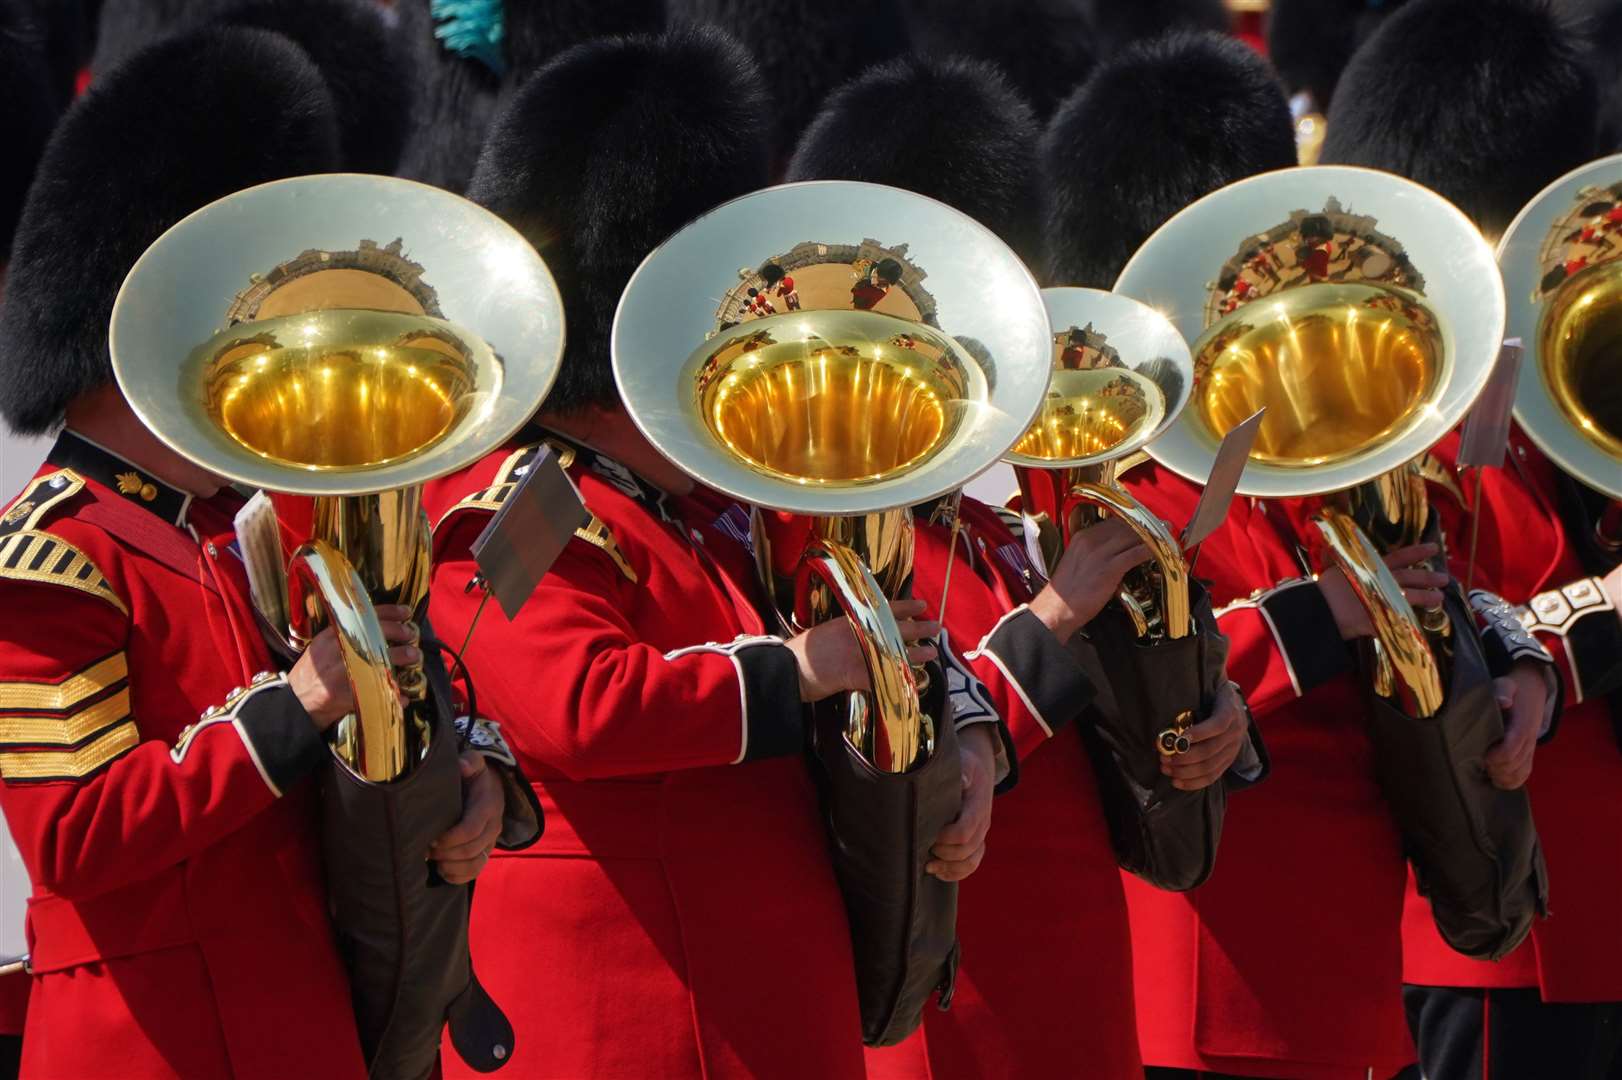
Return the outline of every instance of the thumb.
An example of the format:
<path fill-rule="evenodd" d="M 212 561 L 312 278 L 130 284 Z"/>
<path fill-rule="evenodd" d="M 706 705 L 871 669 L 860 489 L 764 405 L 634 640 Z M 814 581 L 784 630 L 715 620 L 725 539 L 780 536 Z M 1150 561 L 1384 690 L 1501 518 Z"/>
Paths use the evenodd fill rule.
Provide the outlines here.
<path fill-rule="evenodd" d="M 459 759 L 460 772 L 462 780 L 470 780 L 485 771 L 486 767 L 484 755 L 473 751 L 463 752 Z"/>
<path fill-rule="evenodd" d="M 1494 689 L 1497 702 L 1501 709 L 1508 710 L 1512 708 L 1517 694 L 1517 687 L 1512 678 L 1501 677 L 1494 680 Z"/>

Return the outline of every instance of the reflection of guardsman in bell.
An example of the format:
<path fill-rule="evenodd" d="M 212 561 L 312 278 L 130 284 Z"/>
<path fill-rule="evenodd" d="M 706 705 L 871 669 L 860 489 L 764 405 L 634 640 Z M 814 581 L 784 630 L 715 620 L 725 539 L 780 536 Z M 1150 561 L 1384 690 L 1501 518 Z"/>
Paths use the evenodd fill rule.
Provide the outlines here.
<path fill-rule="evenodd" d="M 747 311 L 757 316 L 764 316 L 776 313 L 776 309 L 767 296 L 751 286 L 747 291 L 748 300 L 745 306 Z"/>
<path fill-rule="evenodd" d="M 1334 230 L 1328 218 L 1323 215 L 1309 215 L 1302 222 L 1299 230 L 1302 242 L 1299 262 L 1312 281 L 1326 281 L 1330 272 L 1330 264 L 1335 255 Z"/>
<path fill-rule="evenodd" d="M 856 283 L 851 290 L 853 307 L 859 310 L 869 310 L 876 306 L 901 279 L 902 267 L 896 259 L 887 256 L 869 268 L 867 275 Z"/>
<path fill-rule="evenodd" d="M 784 301 L 787 310 L 794 311 L 800 310 L 801 304 L 794 280 L 780 265 L 770 261 L 761 268 L 761 276 L 770 290 L 774 290 L 777 296 Z"/>

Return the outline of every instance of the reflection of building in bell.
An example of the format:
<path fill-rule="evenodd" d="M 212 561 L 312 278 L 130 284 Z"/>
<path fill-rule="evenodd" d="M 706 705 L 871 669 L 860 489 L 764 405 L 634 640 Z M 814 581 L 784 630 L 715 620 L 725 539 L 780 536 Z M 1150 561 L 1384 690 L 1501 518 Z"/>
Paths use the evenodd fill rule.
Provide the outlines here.
<path fill-rule="evenodd" d="M 439 307 L 436 290 L 423 279 L 424 267 L 403 255 L 403 238 L 397 238 L 382 248 L 373 240 L 361 239 L 356 250 L 348 251 L 305 250 L 293 258 L 254 278 L 249 286 L 237 294 L 227 310 L 227 323 L 234 324 L 254 320 L 266 298 L 281 288 L 300 278 L 319 272 L 337 270 L 355 270 L 373 274 L 392 282 L 415 298 L 425 314 L 438 318 L 444 317 Z"/>
<path fill-rule="evenodd" d="M 749 306 L 749 289 L 765 292 L 773 285 L 762 271 L 764 267 L 775 267 L 788 276 L 812 267 L 830 266 L 874 268 L 888 260 L 899 266 L 900 272 L 894 286 L 904 293 L 919 313 L 919 321 L 938 328 L 938 302 L 923 284 L 928 272 L 909 261 L 907 243 L 888 247 L 869 237 L 857 244 L 834 244 L 809 241 L 799 243 L 785 253 L 771 255 L 756 266 L 740 270 L 740 280 L 722 298 L 716 312 L 716 330 L 741 322 Z M 811 308 L 828 306 L 812 303 Z M 794 302 L 801 302 L 797 294 Z"/>

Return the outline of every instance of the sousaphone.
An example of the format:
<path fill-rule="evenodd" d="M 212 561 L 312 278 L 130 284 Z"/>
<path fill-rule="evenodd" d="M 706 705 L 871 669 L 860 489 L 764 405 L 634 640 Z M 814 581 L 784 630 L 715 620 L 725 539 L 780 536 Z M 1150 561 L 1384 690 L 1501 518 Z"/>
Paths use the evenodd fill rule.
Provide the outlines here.
<path fill-rule="evenodd" d="M 998 461 L 1034 419 L 1048 380 L 1047 321 L 1035 283 L 1014 253 L 975 221 L 933 200 L 901 190 L 863 183 L 830 181 L 778 186 L 734 200 L 697 219 L 654 251 L 631 279 L 618 307 L 612 341 L 614 370 L 625 406 L 648 440 L 686 473 L 756 509 L 754 536 L 763 576 L 789 632 L 844 615 L 864 647 L 873 691 L 833 700 L 817 710 L 816 746 L 835 863 L 848 902 L 866 1041 L 895 1042 L 917 1026 L 925 999 L 938 986 L 948 998 L 955 953 L 955 888 L 922 873 L 934 836 L 956 816 L 961 793 L 956 748 L 940 673 L 923 677 L 909 665 L 888 601 L 908 595 L 912 576 L 912 507 L 953 491 Z"/>
<path fill-rule="evenodd" d="M 422 483 L 472 464 L 515 432 L 536 409 L 558 371 L 563 343 L 560 295 L 539 256 L 515 230 L 481 207 L 435 187 L 379 176 L 318 174 L 245 189 L 198 210 L 161 236 L 132 267 L 114 306 L 109 341 L 116 380 L 139 418 L 169 447 L 198 466 L 249 488 L 277 494 L 282 521 L 239 517 L 239 535 L 266 637 L 290 653 L 326 624 L 334 627 L 356 697 L 356 713 L 333 726 L 333 764 L 323 775 L 323 827 L 334 918 L 350 968 L 359 1029 L 374 1075 L 416 1077 L 432 1071 L 447 1006 L 469 1000 L 466 888 L 430 888 L 421 853 L 461 816 L 458 744 L 442 667 L 393 669 L 372 604 L 402 604 L 424 615 L 429 572 L 428 524 L 419 499 Z M 278 532 L 285 529 L 302 542 L 283 568 Z"/>
<path fill-rule="evenodd" d="M 1169 469 L 1200 482 L 1207 474 L 1220 437 L 1262 405 L 1267 407 L 1238 491 L 1257 497 L 1327 496 L 1315 520 L 1327 560 L 1343 570 L 1376 633 L 1360 657 L 1372 678 L 1370 725 L 1380 777 L 1443 936 L 1457 949 L 1475 955 L 1500 956 L 1524 937 L 1542 900 L 1542 866 L 1525 794 L 1497 791 L 1469 765 L 1502 736 L 1502 725 L 1469 612 L 1454 589 L 1444 610 L 1415 613 L 1379 554 L 1436 535 L 1419 463 L 1426 450 L 1461 421 L 1489 378 L 1505 330 L 1505 296 L 1491 248 L 1468 217 L 1432 190 L 1388 173 L 1344 166 L 1315 166 L 1264 174 L 1227 186 L 1184 209 L 1149 238 L 1120 275 L 1116 289 L 1164 311 L 1192 343 L 1196 379 L 1191 406 L 1148 451 Z"/>

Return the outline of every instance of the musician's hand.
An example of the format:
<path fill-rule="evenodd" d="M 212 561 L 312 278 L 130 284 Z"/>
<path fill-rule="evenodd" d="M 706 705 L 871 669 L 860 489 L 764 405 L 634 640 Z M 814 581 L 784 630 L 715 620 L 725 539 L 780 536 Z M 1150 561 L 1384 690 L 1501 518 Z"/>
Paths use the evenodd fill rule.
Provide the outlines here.
<path fill-rule="evenodd" d="M 931 851 L 933 857 L 926 865 L 926 871 L 941 880 L 950 882 L 961 881 L 976 870 L 984 857 L 992 810 L 997 732 L 994 724 L 980 723 L 963 729 L 959 734 L 963 787 L 963 802 L 958 818 L 941 831 Z"/>
<path fill-rule="evenodd" d="M 870 681 L 860 644 L 847 619 L 836 617 L 791 638 L 786 644 L 793 653 L 798 665 L 802 701 L 815 702 L 842 691 L 864 691 L 870 689 Z M 925 600 L 914 598 L 892 601 L 890 605 L 907 648 L 908 660 L 915 665 L 925 663 L 937 657 L 936 646 L 923 642 L 938 635 L 941 629 L 937 622 L 920 619 L 926 608 Z"/>
<path fill-rule="evenodd" d="M 314 637 L 288 674 L 289 686 L 320 729 L 324 731 L 355 709 L 353 692 L 334 631 L 329 627 Z M 385 638 L 390 644 L 389 656 L 392 665 L 405 666 L 421 662 L 419 631 L 411 620 L 411 609 L 400 605 L 379 605 L 376 610 Z"/>
<path fill-rule="evenodd" d="M 1494 680 L 1498 703 L 1505 715 L 1505 733 L 1503 739 L 1489 750 L 1484 760 L 1490 779 L 1495 786 L 1504 790 L 1514 790 L 1524 785 L 1531 775 L 1537 741 L 1542 729 L 1547 703 L 1548 688 L 1540 664 L 1523 661 L 1515 663 L 1508 675 Z"/>
<path fill-rule="evenodd" d="M 1048 583 L 1028 606 L 1061 641 L 1067 641 L 1098 614 L 1116 593 L 1125 574 L 1151 557 L 1151 553 L 1127 523 L 1119 518 L 1110 518 L 1082 530 L 1073 537 Z"/>
<path fill-rule="evenodd" d="M 459 761 L 463 784 L 463 813 L 461 819 L 436 841 L 429 852 L 429 858 L 436 863 L 441 877 L 451 884 L 464 884 L 473 880 L 482 869 L 501 834 L 505 800 L 501 781 L 488 765 L 484 755 L 470 749 L 462 752 Z"/>
<path fill-rule="evenodd" d="M 1161 772 L 1172 778 L 1173 787 L 1187 791 L 1197 791 L 1219 781 L 1238 757 L 1248 736 L 1250 723 L 1248 712 L 1236 687 L 1230 682 L 1218 692 L 1211 715 L 1188 730 L 1191 747 L 1186 753 L 1161 758 Z"/>
<path fill-rule="evenodd" d="M 1448 574 L 1417 567 L 1413 565 L 1438 554 L 1439 545 L 1427 543 L 1396 549 L 1383 558 L 1406 597 L 1416 610 L 1440 606 L 1443 601 L 1442 589 L 1450 579 Z M 1356 597 L 1341 571 L 1335 567 L 1320 575 L 1318 585 L 1331 610 L 1342 638 L 1346 640 L 1374 635 L 1374 629 L 1366 611 Z"/>

